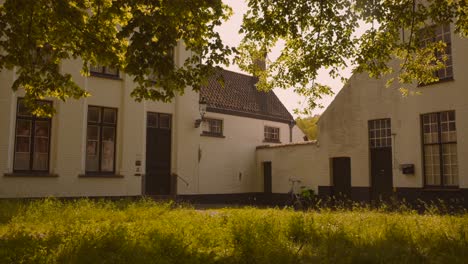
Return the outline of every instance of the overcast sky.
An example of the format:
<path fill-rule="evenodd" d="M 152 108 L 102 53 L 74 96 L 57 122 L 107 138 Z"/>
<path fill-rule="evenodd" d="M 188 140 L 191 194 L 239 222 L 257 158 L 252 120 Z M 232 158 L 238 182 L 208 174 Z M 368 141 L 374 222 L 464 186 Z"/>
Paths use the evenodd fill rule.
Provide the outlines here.
<path fill-rule="evenodd" d="M 224 42 L 230 46 L 237 46 L 241 40 L 241 36 L 238 32 L 241 24 L 243 15 L 246 11 L 248 5 L 242 0 L 222 0 L 227 4 L 233 8 L 234 13 L 232 17 L 219 28 L 219 32 Z M 292 114 L 294 108 L 300 108 L 306 106 L 305 100 L 291 90 L 275 89 L 274 91 L 283 103 Z M 324 84 L 331 86 L 335 94 L 341 89 L 342 85 L 341 81 L 330 78 L 326 72 L 320 72 L 317 81 Z M 328 96 L 323 98 L 320 102 L 326 107 L 322 109 L 315 109 L 312 114 L 319 114 L 324 111 L 334 97 Z M 270 59 L 278 57 L 280 53 L 278 48 L 268 55 Z M 232 65 L 227 69 L 238 72 L 243 72 L 235 65 Z M 343 73 L 345 77 L 350 77 L 350 70 L 348 70 Z"/>

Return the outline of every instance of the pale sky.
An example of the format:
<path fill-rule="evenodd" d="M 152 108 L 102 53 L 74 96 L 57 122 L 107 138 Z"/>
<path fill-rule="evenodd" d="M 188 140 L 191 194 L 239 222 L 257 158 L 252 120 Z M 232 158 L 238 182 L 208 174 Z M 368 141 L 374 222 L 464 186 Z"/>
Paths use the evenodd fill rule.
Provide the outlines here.
<path fill-rule="evenodd" d="M 247 11 L 247 4 L 242 0 L 222 0 L 227 4 L 232 7 L 234 13 L 232 17 L 220 27 L 218 31 L 226 45 L 233 46 L 237 46 L 240 42 L 242 37 L 238 32 L 242 23 L 243 14 Z M 307 105 L 303 98 L 296 94 L 292 90 L 274 89 L 274 91 L 279 98 L 289 111 L 293 114 L 293 109 L 297 108 L 301 109 Z M 339 79 L 334 80 L 324 71 L 320 71 L 317 82 L 328 85 L 332 88 L 336 95 L 343 85 Z M 320 109 L 314 109 L 313 114 L 319 114 L 323 112 L 333 99 L 333 96 L 325 96 L 320 102 L 323 104 L 324 108 Z M 279 56 L 280 52 L 279 48 L 278 48 L 268 55 L 269 59 L 273 59 Z M 232 71 L 242 72 L 237 65 L 230 65 L 227 69 Z M 347 69 L 341 74 L 346 77 L 349 77 L 351 73 L 351 69 Z"/>

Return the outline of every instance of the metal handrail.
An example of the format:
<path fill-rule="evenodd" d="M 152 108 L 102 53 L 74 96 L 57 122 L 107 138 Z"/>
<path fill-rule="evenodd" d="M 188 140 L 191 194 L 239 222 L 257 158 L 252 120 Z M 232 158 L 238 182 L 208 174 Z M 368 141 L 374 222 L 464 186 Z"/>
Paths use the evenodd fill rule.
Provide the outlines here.
<path fill-rule="evenodd" d="M 188 188 L 189 184 L 184 178 L 183 178 L 177 174 L 176 173 L 172 173 L 173 176 L 175 176 L 183 181 Z"/>

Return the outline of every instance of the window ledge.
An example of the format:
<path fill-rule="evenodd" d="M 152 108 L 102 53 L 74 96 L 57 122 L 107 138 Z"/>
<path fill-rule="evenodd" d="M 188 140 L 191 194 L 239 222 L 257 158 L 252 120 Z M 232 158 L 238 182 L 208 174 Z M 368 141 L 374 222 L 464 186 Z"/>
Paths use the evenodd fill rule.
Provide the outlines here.
<path fill-rule="evenodd" d="M 56 174 L 52 174 L 45 172 L 41 173 L 37 172 L 32 173 L 24 172 L 16 172 L 12 173 L 4 173 L 4 177 L 13 177 L 11 178 L 18 177 L 22 177 L 41 178 L 56 178 L 60 176 Z"/>
<path fill-rule="evenodd" d="M 460 191 L 460 190 L 458 186 L 456 187 L 425 187 L 424 186 L 423 191 L 428 192 L 436 192 L 445 191 L 452 192 L 456 192 Z"/>
<path fill-rule="evenodd" d="M 213 134 L 207 133 L 203 133 L 199 135 L 202 136 L 211 137 L 220 138 L 225 138 L 225 136 L 221 134 Z"/>
<path fill-rule="evenodd" d="M 432 83 L 426 84 L 418 84 L 417 87 L 421 88 L 434 85 L 447 82 L 454 81 L 453 75 L 452 77 L 448 77 L 443 79 L 438 79 L 440 80 Z"/>
<path fill-rule="evenodd" d="M 95 77 L 110 79 L 115 80 L 121 80 L 123 79 L 119 76 L 121 75 L 114 75 L 102 73 L 94 72 L 90 72 L 90 76 Z"/>
<path fill-rule="evenodd" d="M 124 176 L 123 175 L 115 174 L 79 174 L 78 177 L 81 178 L 124 178 Z"/>

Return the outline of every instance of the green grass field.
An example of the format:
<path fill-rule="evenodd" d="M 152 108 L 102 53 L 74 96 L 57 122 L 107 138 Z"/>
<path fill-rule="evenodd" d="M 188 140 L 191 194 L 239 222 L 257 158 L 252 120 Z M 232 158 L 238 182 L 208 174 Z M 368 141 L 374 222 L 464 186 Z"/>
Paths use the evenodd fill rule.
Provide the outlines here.
<path fill-rule="evenodd" d="M 0 263 L 414 263 L 468 263 L 468 214 L 440 215 L 434 212 L 421 215 L 407 209 L 396 213 L 360 208 L 349 210 L 325 210 L 305 212 L 298 212 L 288 209 L 257 209 L 253 208 L 210 210 L 197 210 L 168 203 L 160 204 L 148 200 L 111 202 L 83 200 L 64 202 L 52 199 L 30 202 L 0 201 Z"/>

